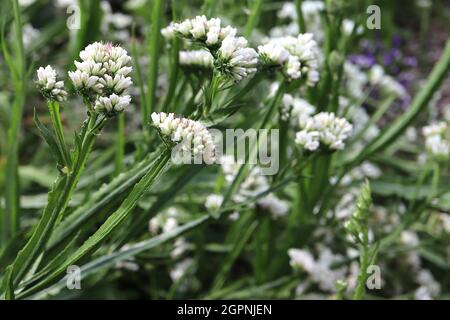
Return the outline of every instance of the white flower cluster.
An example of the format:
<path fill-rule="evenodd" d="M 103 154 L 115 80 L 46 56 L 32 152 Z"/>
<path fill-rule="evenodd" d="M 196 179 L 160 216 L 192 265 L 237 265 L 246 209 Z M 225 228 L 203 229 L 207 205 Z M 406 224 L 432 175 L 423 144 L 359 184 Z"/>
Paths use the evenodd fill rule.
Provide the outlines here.
<path fill-rule="evenodd" d="M 240 203 L 244 202 L 248 199 L 268 190 L 270 187 L 269 181 L 267 180 L 266 176 L 262 175 L 260 167 L 254 165 L 250 170 L 246 178 L 241 185 L 237 193 L 233 198 L 233 202 Z M 257 204 L 270 213 L 273 218 L 279 218 L 286 215 L 289 209 L 288 203 L 278 198 L 275 194 L 271 193 L 258 199 Z M 232 183 L 240 168 L 240 164 L 234 160 L 233 156 L 225 155 L 220 158 L 221 167 L 227 183 Z"/>
<path fill-rule="evenodd" d="M 22 37 L 24 48 L 28 49 L 36 40 L 40 37 L 41 33 L 38 29 L 34 28 L 31 24 L 28 23 L 23 26 L 22 33 Z"/>
<path fill-rule="evenodd" d="M 309 32 L 314 34 L 314 38 L 319 42 L 321 42 L 324 36 L 323 29 L 321 23 L 321 13 L 325 8 L 324 2 L 312 0 L 301 1 L 301 7 L 304 21 L 308 31 Z M 280 10 L 278 11 L 277 16 L 281 19 L 289 19 L 289 24 L 282 26 L 278 26 L 271 29 L 270 34 L 273 37 L 279 37 L 289 35 L 293 36 L 299 34 L 297 11 L 294 2 L 285 2 Z"/>
<path fill-rule="evenodd" d="M 270 56 L 266 53 L 268 49 L 272 50 L 272 63 L 277 63 L 283 67 L 285 75 L 291 80 L 302 78 L 305 80 L 308 86 L 314 86 L 319 80 L 319 61 L 318 63 L 319 53 L 318 46 L 311 33 L 307 33 L 303 34 L 299 34 L 297 37 L 289 36 L 270 39 L 266 45 L 260 47 L 260 51 L 262 58 L 267 60 Z"/>
<path fill-rule="evenodd" d="M 273 42 L 268 43 L 263 45 L 258 46 L 258 53 L 260 57 L 264 64 L 271 66 L 283 66 L 289 59 L 289 52 L 283 47 Z"/>
<path fill-rule="evenodd" d="M 289 249 L 288 254 L 290 258 L 290 263 L 293 268 L 303 270 L 309 274 L 314 282 L 318 285 L 321 290 L 332 292 L 335 290 L 335 285 L 337 280 L 344 279 L 347 271 L 345 267 L 343 267 L 336 269 L 332 269 L 332 265 L 343 261 L 343 257 L 341 255 L 335 254 L 327 248 L 321 248 L 318 259 L 316 260 L 309 251 L 298 249 Z"/>
<path fill-rule="evenodd" d="M 284 94 L 282 99 L 281 108 L 280 112 L 282 120 L 286 121 L 290 119 L 296 121 L 296 126 L 298 123 L 302 123 L 314 113 L 315 109 L 309 102 L 301 98 L 295 97 L 290 94 Z"/>
<path fill-rule="evenodd" d="M 193 19 L 188 19 L 181 22 L 171 22 L 169 26 L 161 30 L 162 35 L 167 39 L 171 39 L 175 36 L 205 44 L 209 49 L 217 49 L 226 37 L 235 37 L 237 30 L 231 26 L 221 27 L 221 20 L 218 18 L 207 19 L 203 14 L 202 16 L 197 16 Z"/>
<path fill-rule="evenodd" d="M 125 50 L 119 46 L 114 46 L 109 43 L 96 42 L 87 46 L 80 54 L 81 61 L 74 61 L 77 68 L 75 72 L 69 72 L 69 76 L 73 83 L 75 88 L 80 95 L 94 104 L 94 110 L 97 112 L 112 115 L 122 111 L 130 104 L 131 98 L 126 92 L 132 84 L 131 77 L 127 76 L 132 72 L 132 67 L 128 66 L 131 60 L 131 58 Z"/>
<path fill-rule="evenodd" d="M 450 156 L 450 129 L 449 125 L 445 122 L 437 122 L 423 128 L 422 132 L 425 137 L 425 144 L 428 151 L 431 155 L 437 158 L 442 159 L 448 159 Z"/>
<path fill-rule="evenodd" d="M 229 36 L 224 39 L 217 53 L 218 59 L 216 62 L 216 66 L 221 73 L 225 75 L 233 78 L 235 82 L 238 82 L 245 78 L 249 77 L 257 71 L 258 55 L 254 49 L 248 47 L 248 42 L 245 38 Z"/>
<path fill-rule="evenodd" d="M 387 75 L 384 70 L 380 65 L 374 65 L 369 72 L 369 80 L 372 85 L 377 86 L 384 92 L 388 94 L 394 95 L 399 98 L 404 98 L 409 96 L 404 86 L 398 82 L 391 76 Z"/>
<path fill-rule="evenodd" d="M 190 152 L 194 155 L 201 155 L 209 160 L 214 160 L 215 156 L 215 148 L 212 136 L 205 126 L 199 122 L 184 118 L 178 117 L 172 113 L 167 114 L 163 112 L 157 113 L 151 113 L 151 118 L 154 125 L 160 131 L 162 135 L 168 137 L 172 142 L 177 144 L 181 143 L 182 150 Z"/>
<path fill-rule="evenodd" d="M 206 50 L 195 50 L 191 51 L 179 51 L 179 63 L 181 66 L 203 68 L 210 69 L 213 67 L 214 59 L 210 52 Z"/>
<path fill-rule="evenodd" d="M 205 206 L 208 211 L 213 212 L 217 210 L 221 207 L 223 201 L 223 197 L 222 195 L 214 194 L 210 194 L 212 195 L 208 195 L 205 201 Z"/>
<path fill-rule="evenodd" d="M 358 100 L 364 98 L 365 92 L 365 87 L 368 82 L 368 77 L 358 66 L 354 64 L 349 62 L 344 62 L 344 75 L 346 87 L 348 94 L 352 97 Z"/>
<path fill-rule="evenodd" d="M 201 44 L 207 48 L 215 59 L 213 63 L 220 73 L 224 75 L 232 78 L 237 82 L 255 73 L 257 65 L 257 54 L 255 50 L 248 47 L 248 43 L 246 39 L 242 37 L 236 37 L 237 30 L 231 26 L 222 27 L 220 18 L 216 18 L 208 19 L 204 16 L 198 16 L 193 19 L 188 19 L 179 23 L 173 22 L 167 27 L 161 30 L 164 37 L 170 39 L 176 36 L 196 42 Z"/>
<path fill-rule="evenodd" d="M 36 84 L 38 88 L 41 92 L 43 96 L 47 99 L 61 102 L 67 99 L 67 93 L 64 88 L 64 81 L 57 81 L 56 72 L 51 66 L 44 67 L 46 68 L 40 67 L 37 71 L 37 78 Z"/>
<path fill-rule="evenodd" d="M 441 286 L 435 279 L 432 273 L 429 270 L 423 269 L 418 272 L 416 281 L 418 282 L 420 286 L 415 292 L 415 298 L 418 300 L 431 300 L 436 297 L 441 293 Z"/>
<path fill-rule="evenodd" d="M 381 176 L 381 169 L 377 166 L 371 162 L 365 161 L 360 165 L 354 168 L 347 174 L 342 178 L 341 183 L 342 185 L 349 186 L 352 182 L 364 180 L 366 178 L 376 179 L 377 178 Z"/>
<path fill-rule="evenodd" d="M 151 219 L 149 221 L 148 225 L 148 229 L 151 235 L 156 235 L 160 233 L 160 232 L 165 233 L 170 231 L 178 227 L 178 218 L 180 214 L 179 210 L 175 207 L 171 207 L 162 213 L 157 215 Z"/>
<path fill-rule="evenodd" d="M 25 7 L 27 7 L 34 3 L 37 0 L 19 0 L 18 2 L 20 6 Z"/>
<path fill-rule="evenodd" d="M 352 125 L 345 119 L 336 117 L 334 113 L 322 112 L 305 120 L 300 119 L 300 125 L 301 131 L 297 132 L 295 142 L 307 150 L 314 151 L 318 149 L 321 145 L 332 150 L 342 150 L 345 146 L 344 142 L 350 135 L 352 131 Z"/>
<path fill-rule="evenodd" d="M 271 193 L 267 195 L 258 200 L 258 205 L 259 205 L 264 209 L 270 212 L 271 213 L 273 218 L 279 218 L 285 216 L 289 210 L 289 206 L 288 203 L 282 200 L 277 197 L 272 193 Z"/>

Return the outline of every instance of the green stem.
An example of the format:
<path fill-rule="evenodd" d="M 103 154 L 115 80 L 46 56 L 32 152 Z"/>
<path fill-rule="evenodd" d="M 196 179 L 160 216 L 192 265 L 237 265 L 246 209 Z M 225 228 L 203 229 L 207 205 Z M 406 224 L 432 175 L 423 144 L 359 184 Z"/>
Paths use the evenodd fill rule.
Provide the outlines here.
<path fill-rule="evenodd" d="M 217 72 L 213 72 L 213 75 L 208 88 L 206 92 L 205 93 L 205 98 L 203 108 L 203 117 L 207 118 L 210 112 L 213 108 L 213 102 L 221 83 L 221 75 Z"/>
<path fill-rule="evenodd" d="M 116 137 L 116 143 L 115 164 L 115 170 L 114 175 L 116 176 L 117 175 L 122 171 L 123 167 L 124 154 L 125 142 L 125 117 L 124 113 L 120 113 L 117 119 L 118 125 Z"/>
<path fill-rule="evenodd" d="M 356 287 L 353 299 L 356 300 L 360 300 L 363 296 L 365 292 L 366 281 L 367 277 L 367 270 L 369 262 L 369 247 L 366 241 L 363 242 L 365 242 L 362 246 L 362 250 L 360 260 L 360 268 Z M 366 231 L 365 237 L 367 238 L 367 233 Z"/>
<path fill-rule="evenodd" d="M 179 69 L 179 61 L 180 39 L 176 36 L 172 41 L 171 52 L 170 56 L 169 86 L 163 106 L 162 111 L 166 112 L 169 108 L 174 97 L 178 81 Z M 176 1 L 172 0 L 172 21 L 178 21 L 177 6 Z"/>
<path fill-rule="evenodd" d="M 53 189 L 49 194 L 49 199 L 42 216 L 34 230 L 32 235 L 25 246 L 18 254 L 13 264 L 13 270 L 11 274 L 11 279 L 5 279 L 5 281 L 11 281 L 14 287 L 18 285 L 44 248 L 50 237 L 54 227 L 62 218 L 65 210 L 73 194 L 75 188 L 83 170 L 96 136 L 103 126 L 106 120 L 102 118 L 100 126 L 97 122 L 97 115 L 95 114 L 90 116 L 81 131 L 81 141 L 80 148 L 76 154 L 76 159 L 74 159 L 74 166 L 68 175 L 60 175 L 57 180 Z"/>
<path fill-rule="evenodd" d="M 70 154 L 65 141 L 62 125 L 60 117 L 60 106 L 58 102 L 52 101 L 48 101 L 48 106 L 53 127 L 55 135 L 57 139 L 58 147 L 63 158 L 64 164 L 69 171 L 71 167 L 71 159 Z"/>
<path fill-rule="evenodd" d="M 246 25 L 244 35 L 246 38 L 250 38 L 254 29 L 255 29 L 258 24 L 261 13 L 263 0 L 255 0 L 254 3 L 252 10 L 251 8 L 251 13 Z"/>
<path fill-rule="evenodd" d="M 306 30 L 306 25 L 304 19 L 304 17 L 302 9 L 302 0 L 295 0 L 295 4 L 297 16 L 297 20 L 299 29 L 299 33 L 306 33 L 307 29 Z"/>
<path fill-rule="evenodd" d="M 163 0 L 155 0 L 153 4 L 151 19 L 152 25 L 150 30 L 149 53 L 150 58 L 148 82 L 148 103 L 144 110 L 143 117 L 144 117 L 143 121 L 147 121 L 151 113 L 155 110 L 156 104 L 156 99 L 157 79 L 158 73 L 159 51 L 161 35 L 160 32 L 163 14 L 164 2 Z"/>

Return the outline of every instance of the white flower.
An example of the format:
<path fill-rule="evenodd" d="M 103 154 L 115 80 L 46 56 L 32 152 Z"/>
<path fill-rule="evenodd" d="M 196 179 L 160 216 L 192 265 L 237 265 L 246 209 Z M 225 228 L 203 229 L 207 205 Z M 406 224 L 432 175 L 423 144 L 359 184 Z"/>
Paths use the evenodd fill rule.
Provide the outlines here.
<path fill-rule="evenodd" d="M 321 145 L 323 145 L 332 150 L 342 150 L 345 146 L 344 142 L 350 135 L 352 131 L 352 125 L 345 119 L 336 117 L 334 113 L 322 112 L 310 118 L 301 122 L 300 127 L 302 130 L 297 133 L 296 138 L 296 143 L 308 150 L 313 151 L 319 147 L 316 142 L 319 140 Z"/>
<path fill-rule="evenodd" d="M 63 8 L 64 8 L 68 7 L 72 5 L 76 5 L 77 4 L 77 0 L 56 0 L 55 3 L 56 7 Z"/>
<path fill-rule="evenodd" d="M 240 165 L 235 161 L 233 156 L 227 155 L 223 155 L 220 159 L 220 163 L 223 174 L 224 172 L 226 182 L 230 183 L 233 181 L 237 174 L 240 168 Z"/>
<path fill-rule="evenodd" d="M 356 65 L 349 62 L 344 62 L 344 71 L 346 82 L 347 91 L 350 96 L 356 99 L 362 99 L 364 96 L 364 89 L 369 79 L 365 73 L 361 71 L 361 69 Z"/>
<path fill-rule="evenodd" d="M 23 44 L 25 48 L 29 48 L 32 43 L 37 39 L 39 38 L 41 33 L 38 29 L 34 28 L 31 24 L 27 24 L 23 26 L 22 33 Z"/>
<path fill-rule="evenodd" d="M 416 4 L 419 8 L 423 9 L 427 9 L 431 7 L 432 5 L 432 1 L 430 0 L 416 0 Z"/>
<path fill-rule="evenodd" d="M 387 94 L 395 95 L 396 97 L 403 98 L 409 96 L 406 90 L 403 85 L 398 82 L 392 77 L 386 74 L 385 73 L 382 67 L 378 65 L 374 65 L 369 72 L 369 80 L 371 84 L 379 86 L 381 90 Z"/>
<path fill-rule="evenodd" d="M 217 67 L 222 74 L 230 76 L 237 82 L 255 73 L 257 69 L 257 54 L 254 49 L 247 47 L 248 43 L 246 39 L 242 37 L 238 37 L 228 36 L 223 40 L 222 44 L 218 50 L 218 55 L 219 59 Z"/>
<path fill-rule="evenodd" d="M 377 64 L 373 66 L 372 67 L 369 72 L 369 80 L 372 85 L 374 85 L 380 83 L 385 74 L 383 67 L 381 67 L 381 66 Z"/>
<path fill-rule="evenodd" d="M 191 268 L 193 266 L 194 260 L 190 258 L 187 258 L 176 264 L 172 270 L 170 272 L 170 276 L 173 282 L 176 282 L 180 280 Z"/>
<path fill-rule="evenodd" d="M 344 279 L 346 272 L 346 268 L 342 267 L 337 269 L 332 269 L 332 266 L 337 263 L 342 262 L 342 256 L 333 254 L 328 248 L 320 248 L 319 256 L 317 260 L 315 260 L 309 251 L 297 249 L 289 249 L 288 254 L 291 259 L 290 263 L 293 268 L 300 268 L 307 272 L 315 283 L 317 283 L 321 290 L 331 292 L 335 290 L 335 284 L 337 280 Z"/>
<path fill-rule="evenodd" d="M 94 111 L 113 115 L 124 110 L 124 108 L 130 104 L 131 97 L 125 94 L 132 85 L 131 77 L 128 77 L 133 68 L 127 65 L 132 61 L 126 50 L 118 46 L 114 46 L 109 43 L 96 42 L 87 46 L 80 54 L 81 61 L 75 61 L 74 63 L 77 69 L 68 73 L 70 78 L 73 83 L 76 90 L 82 97 L 89 100 L 94 106 Z"/>
<path fill-rule="evenodd" d="M 67 93 L 64 88 L 64 81 L 57 81 L 56 76 L 56 71 L 50 66 L 44 67 L 46 68 L 41 67 L 37 70 L 37 74 L 38 80 L 37 78 L 36 84 L 39 90 L 40 90 L 44 97 L 50 100 L 63 101 L 67 99 Z"/>
<path fill-rule="evenodd" d="M 309 251 L 298 249 L 288 249 L 288 254 L 290 258 L 290 265 L 294 268 L 300 268 L 306 271 L 307 272 L 313 272 L 315 265 L 314 257 L 313 257 Z"/>
<path fill-rule="evenodd" d="M 149 220 L 148 227 L 149 232 L 153 235 L 157 235 L 160 231 L 164 232 L 168 232 L 172 230 L 178 226 L 178 217 L 180 213 L 178 209 L 174 207 L 170 207 L 165 211 Z"/>
<path fill-rule="evenodd" d="M 219 209 L 222 204 L 223 200 L 223 196 L 222 195 L 212 194 L 208 196 L 205 201 L 205 206 L 208 211 L 215 211 Z"/>
<path fill-rule="evenodd" d="M 301 64 L 299 59 L 295 56 L 289 56 L 288 63 L 287 61 L 286 68 L 286 73 L 290 79 L 299 79 L 301 76 L 302 75 L 301 70 Z"/>
<path fill-rule="evenodd" d="M 429 153 L 439 159 L 448 159 L 450 156 L 450 132 L 448 124 L 445 122 L 440 122 L 436 123 L 433 123 L 428 126 L 426 126 L 421 130 L 425 138 L 425 146 Z"/>
<path fill-rule="evenodd" d="M 103 86 L 99 81 L 99 77 L 97 76 L 91 76 L 86 72 L 81 71 L 79 70 L 73 71 L 75 72 L 69 71 L 68 73 L 69 77 L 71 80 L 74 86 L 78 91 L 83 92 L 90 92 L 101 93 Z"/>
<path fill-rule="evenodd" d="M 262 173 L 261 167 L 257 166 L 250 167 L 250 169 L 246 178 L 241 184 L 239 189 L 233 199 L 236 203 L 241 203 L 266 191 L 269 189 L 269 181 Z M 271 213 L 272 218 L 276 219 L 280 217 L 285 216 L 289 209 L 288 203 L 278 198 L 272 193 L 260 198 L 256 201 L 259 206 Z M 235 161 L 233 156 L 227 155 L 223 155 L 220 159 L 221 168 L 227 183 L 232 183 L 236 176 L 240 168 L 239 162 Z M 233 218 L 238 218 L 240 214 L 235 214 Z"/>
<path fill-rule="evenodd" d="M 37 0 L 19 0 L 18 2 L 20 6 L 25 7 L 27 7 L 34 3 Z"/>
<path fill-rule="evenodd" d="M 450 215 L 444 213 L 440 213 L 439 216 L 440 222 L 441 220 L 443 230 L 447 233 L 450 233 Z"/>
<path fill-rule="evenodd" d="M 418 245 L 420 241 L 416 232 L 407 230 L 405 230 L 401 232 L 400 241 L 404 244 L 411 247 L 414 247 Z"/>
<path fill-rule="evenodd" d="M 355 27 L 355 21 L 348 19 L 344 19 L 342 23 L 342 27 L 344 34 L 349 35 L 352 33 Z M 355 30 L 356 34 L 360 34 L 363 32 L 363 28 L 360 24 Z"/>
<path fill-rule="evenodd" d="M 388 94 L 390 94 L 395 95 L 395 96 L 400 98 L 404 98 L 409 96 L 404 86 L 394 79 L 394 78 L 390 76 L 387 76 L 383 77 L 381 82 L 380 85 L 383 90 Z"/>
<path fill-rule="evenodd" d="M 130 26 L 131 26 L 133 20 L 132 16 L 124 14 L 120 12 L 119 12 L 109 15 L 107 20 L 112 24 L 118 29 L 124 29 Z"/>
<path fill-rule="evenodd" d="M 213 57 L 208 51 L 204 50 L 195 50 L 193 51 L 180 51 L 179 54 L 179 61 L 180 65 L 189 67 L 212 68 L 213 64 Z"/>
<path fill-rule="evenodd" d="M 175 31 L 173 25 L 174 24 L 170 24 L 170 25 L 166 27 L 161 29 L 161 33 L 163 37 L 167 40 L 172 40 L 175 36 Z"/>
<path fill-rule="evenodd" d="M 188 19 L 179 23 L 173 22 L 167 27 L 161 30 L 162 35 L 167 39 L 171 39 L 176 35 L 180 37 L 202 43 L 207 47 L 211 49 L 215 49 L 219 47 L 222 41 L 228 36 L 236 36 L 236 29 L 229 26 L 223 27 L 221 25 L 221 20 L 218 18 L 207 19 L 203 14 L 202 16 L 198 16 L 193 19 Z"/>
<path fill-rule="evenodd" d="M 131 101 L 131 97 L 128 95 L 123 96 L 119 96 L 115 94 L 113 94 L 108 97 L 99 97 L 96 102 L 94 108 L 95 111 L 103 113 L 117 113 L 121 112 L 129 105 Z"/>
<path fill-rule="evenodd" d="M 131 256 L 133 257 L 129 257 L 124 260 L 121 260 L 116 263 L 116 268 L 134 272 L 138 271 L 140 267 L 139 266 L 135 261 L 135 257 Z M 121 247 L 119 251 L 121 252 L 129 250 L 130 246 L 131 245 L 126 244 L 122 247 Z"/>
<path fill-rule="evenodd" d="M 313 34 L 309 33 L 304 34 L 299 34 L 297 37 L 289 36 L 271 39 L 270 41 L 275 45 L 283 47 L 290 55 L 286 65 L 285 66 L 286 70 L 285 71 L 289 79 L 297 79 L 303 76 L 308 86 L 314 86 L 319 80 L 319 61 L 318 63 L 319 52 L 317 44 L 313 38 Z"/>
<path fill-rule="evenodd" d="M 174 247 L 171 252 L 170 255 L 172 259 L 176 259 L 180 257 L 186 252 L 189 247 L 189 244 L 184 237 L 178 237 L 174 244 Z"/>
<path fill-rule="evenodd" d="M 110 92 L 115 93 L 120 95 L 124 93 L 132 84 L 132 81 L 130 77 L 126 77 L 120 74 L 117 74 L 113 77 L 107 74 L 104 75 L 104 76 L 99 79 L 99 81 L 102 85 L 103 91 L 106 93 Z"/>
<path fill-rule="evenodd" d="M 170 231 L 174 229 L 178 226 L 178 222 L 176 218 L 172 217 L 168 217 L 164 225 L 163 226 L 163 233 L 169 232 Z"/>
<path fill-rule="evenodd" d="M 182 150 L 191 152 L 194 155 L 200 154 L 209 159 L 210 160 L 214 160 L 215 149 L 212 136 L 205 126 L 199 122 L 184 118 L 177 117 L 172 113 L 167 114 L 163 112 L 157 113 L 151 113 L 151 118 L 154 126 L 160 130 L 161 134 L 169 138 L 172 142 L 177 144 L 182 143 Z"/>
<path fill-rule="evenodd" d="M 316 108 L 307 101 L 303 99 L 295 97 L 289 94 L 284 94 L 282 100 L 281 110 L 280 111 L 282 120 L 286 121 L 290 119 L 294 120 L 298 123 L 303 123 L 312 115 Z"/>
<path fill-rule="evenodd" d="M 258 205 L 267 210 L 271 213 L 273 218 L 278 218 L 286 215 L 289 209 L 289 207 L 288 203 L 282 200 L 277 197 L 272 193 L 271 193 L 266 196 L 265 196 L 258 200 Z"/>
<path fill-rule="evenodd" d="M 287 50 L 280 45 L 276 45 L 278 44 L 271 42 L 267 43 L 268 44 L 258 46 L 258 51 L 259 55 L 264 62 L 269 65 L 276 65 L 281 66 L 288 61 L 289 58 L 289 54 Z"/>
<path fill-rule="evenodd" d="M 295 142 L 299 145 L 303 147 L 305 149 L 310 151 L 314 151 L 318 149 L 320 145 L 319 138 L 319 132 L 315 131 L 310 131 L 302 130 L 296 133 L 296 135 Z"/>
<path fill-rule="evenodd" d="M 432 274 L 429 270 L 421 269 L 417 274 L 417 281 L 421 286 L 416 290 L 415 295 L 416 299 L 423 300 L 430 300 L 439 295 L 441 291 L 441 287 L 439 283 L 435 280 Z"/>

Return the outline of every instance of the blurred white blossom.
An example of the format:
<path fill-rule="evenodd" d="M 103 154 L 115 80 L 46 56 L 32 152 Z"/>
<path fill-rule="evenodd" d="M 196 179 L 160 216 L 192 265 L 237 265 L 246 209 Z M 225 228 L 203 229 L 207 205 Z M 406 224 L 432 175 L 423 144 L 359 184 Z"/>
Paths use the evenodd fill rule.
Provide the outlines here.
<path fill-rule="evenodd" d="M 57 81 L 56 72 L 51 66 L 46 66 L 45 68 L 41 67 L 37 70 L 37 79 L 36 84 L 38 88 L 44 97 L 50 100 L 53 100 L 61 102 L 67 99 L 67 93 L 64 88 L 64 81 Z"/>

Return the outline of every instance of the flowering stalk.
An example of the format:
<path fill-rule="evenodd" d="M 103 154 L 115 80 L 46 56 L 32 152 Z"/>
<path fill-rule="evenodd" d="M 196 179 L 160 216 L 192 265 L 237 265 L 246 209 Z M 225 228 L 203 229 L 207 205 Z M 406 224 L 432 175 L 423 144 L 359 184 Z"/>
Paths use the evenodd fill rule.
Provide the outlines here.
<path fill-rule="evenodd" d="M 108 217 L 108 218 L 102 225 L 89 239 L 85 241 L 81 247 L 48 276 L 34 286 L 18 295 L 18 298 L 24 298 L 46 287 L 57 279 L 61 274 L 65 273 L 68 266 L 78 263 L 83 258 L 92 254 L 103 242 L 126 218 L 135 207 L 139 200 L 148 189 L 160 176 L 165 170 L 170 159 L 170 149 L 165 149 L 157 159 L 153 163 L 151 168 L 133 188 L 131 192 L 116 211 Z"/>
<path fill-rule="evenodd" d="M 133 70 L 127 66 L 131 59 L 124 49 L 107 44 L 99 43 L 93 43 L 80 52 L 81 61 L 75 61 L 78 70 L 68 73 L 77 92 L 82 98 L 87 109 L 88 117 L 85 121 L 79 133 L 75 135 L 75 146 L 70 160 L 65 145 L 59 114 L 59 106 L 56 101 L 64 101 L 67 95 L 64 89 L 64 83 L 56 80 L 56 71 L 49 66 L 38 69 L 36 85 L 43 95 L 49 102 L 49 106 L 59 151 L 62 155 L 63 161 L 66 165 L 62 170 L 49 193 L 47 205 L 32 235 L 13 263 L 8 277 L 4 279 L 5 283 L 14 288 L 19 284 L 46 245 L 52 233 L 54 227 L 62 218 L 85 166 L 96 137 L 110 118 L 120 113 L 129 105 L 131 98 L 126 93 L 128 88 L 131 84 L 131 78 L 126 76 Z"/>
<path fill-rule="evenodd" d="M 55 224 L 62 219 L 63 214 L 73 194 L 75 188 L 84 169 L 88 157 L 96 136 L 101 130 L 106 122 L 105 118 L 101 119 L 97 122 L 97 115 L 94 114 L 89 116 L 84 125 L 78 138 L 76 138 L 77 144 L 74 154 L 73 165 L 71 171 L 66 174 L 62 173 L 55 182 L 52 190 L 49 194 L 48 203 L 31 237 L 14 261 L 10 279 L 5 279 L 5 281 L 10 281 L 14 287 L 18 285 L 44 247 L 48 240 Z"/>
<path fill-rule="evenodd" d="M 193 156 L 200 155 L 207 159 L 214 159 L 214 147 L 211 135 L 201 123 L 187 119 L 175 117 L 173 114 L 157 113 L 152 113 L 152 120 L 159 133 L 168 147 L 164 149 L 158 158 L 153 162 L 151 167 L 135 186 L 121 205 L 105 222 L 83 245 L 58 268 L 35 286 L 21 294 L 20 297 L 25 297 L 37 291 L 51 283 L 63 273 L 67 267 L 78 262 L 82 258 L 93 253 L 104 240 L 126 219 L 129 214 L 135 207 L 140 199 L 148 189 L 165 170 L 170 159 L 172 149 L 175 145 L 180 144 L 183 150 L 187 151 Z M 85 144 L 89 146 L 92 129 L 101 129 L 102 125 L 98 125 L 91 119 L 96 119 L 95 115 L 89 118 L 86 130 L 81 131 L 87 134 L 81 139 Z"/>

